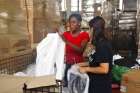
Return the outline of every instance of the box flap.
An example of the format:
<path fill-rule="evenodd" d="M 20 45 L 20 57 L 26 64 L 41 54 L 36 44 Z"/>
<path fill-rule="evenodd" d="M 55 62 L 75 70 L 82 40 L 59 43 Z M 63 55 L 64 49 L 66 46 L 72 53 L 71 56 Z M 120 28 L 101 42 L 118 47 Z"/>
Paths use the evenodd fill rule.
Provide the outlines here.
<path fill-rule="evenodd" d="M 23 88 L 25 83 L 27 86 L 27 88 L 34 88 L 47 86 L 56 85 L 55 76 L 53 75 L 49 76 L 35 77 L 24 77 L 9 75 L 0 75 L 0 93 L 23 93 Z"/>
<path fill-rule="evenodd" d="M 0 93 L 23 93 L 23 90 L 22 90 L 24 83 L 31 80 L 31 79 L 30 77 L 26 78 L 28 77 L 20 77 L 14 76 L 10 75 L 12 76 L 8 75 L 10 76 L 6 75 L 5 76 L 3 75 L 1 76 L 0 77 Z"/>
<path fill-rule="evenodd" d="M 130 84 L 130 82 L 136 83 L 140 83 L 140 70 L 132 70 L 127 73 L 123 75 L 123 79 L 126 79 L 127 78 Z"/>
<path fill-rule="evenodd" d="M 55 75 L 51 75 L 47 76 L 35 77 L 30 81 L 26 82 L 27 87 L 28 89 L 33 88 L 43 87 L 47 86 L 56 85 L 56 82 Z"/>

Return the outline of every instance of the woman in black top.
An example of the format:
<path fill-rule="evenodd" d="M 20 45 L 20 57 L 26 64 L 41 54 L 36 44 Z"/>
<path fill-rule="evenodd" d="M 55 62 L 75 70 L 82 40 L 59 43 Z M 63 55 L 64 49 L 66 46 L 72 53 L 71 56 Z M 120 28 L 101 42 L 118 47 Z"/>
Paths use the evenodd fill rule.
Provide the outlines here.
<path fill-rule="evenodd" d="M 95 45 L 95 51 L 94 55 L 93 52 L 89 57 L 89 63 L 79 64 L 80 66 L 80 72 L 83 73 L 88 73 L 90 80 L 89 89 L 89 93 L 112 93 L 111 84 L 111 76 L 112 60 L 112 47 L 110 42 L 110 38 L 108 32 L 109 31 L 105 31 L 105 22 L 103 18 L 99 16 L 98 16 L 94 18 L 89 22 L 90 27 L 92 27 L 94 33 L 92 39 L 92 44 Z"/>

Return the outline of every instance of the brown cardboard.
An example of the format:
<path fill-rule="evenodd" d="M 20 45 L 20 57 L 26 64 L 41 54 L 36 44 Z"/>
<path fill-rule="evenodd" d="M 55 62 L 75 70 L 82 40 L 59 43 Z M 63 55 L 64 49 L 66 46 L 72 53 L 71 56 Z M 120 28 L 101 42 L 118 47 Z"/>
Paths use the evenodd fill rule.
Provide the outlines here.
<path fill-rule="evenodd" d="M 33 32 L 34 36 L 34 43 L 39 43 L 44 37 L 45 39 L 46 34 L 52 32 L 53 32 L 55 31 L 51 28 L 58 28 L 56 27 L 60 26 L 61 22 L 61 18 L 58 11 L 59 11 L 58 7 L 56 7 L 55 7 L 56 5 L 55 5 L 57 2 L 57 0 L 33 0 L 34 6 L 33 5 L 34 15 L 34 34 Z M 59 6 L 59 4 L 57 4 L 57 6 Z M 45 6 L 47 5 L 47 7 L 43 7 Z M 41 7 L 43 8 L 40 8 Z"/>
<path fill-rule="evenodd" d="M 23 84 L 29 80 L 27 79 L 32 79 L 30 78 L 20 77 L 14 76 L 10 75 L 12 76 L 8 75 L 1 75 L 0 78 L 0 93 L 23 93 L 22 90 L 23 92 L 22 87 L 23 89 Z"/>
<path fill-rule="evenodd" d="M 123 75 L 121 85 L 121 90 L 120 88 L 121 92 L 122 93 L 140 93 L 140 70 L 133 70 Z"/>
<path fill-rule="evenodd" d="M 26 35 L 22 35 L 10 34 L 5 34 L 1 35 L 0 33 L 0 54 L 9 53 L 10 54 L 11 53 L 15 53 L 19 51 L 29 49 L 30 47 L 29 41 Z"/>
<path fill-rule="evenodd" d="M 27 82 L 26 83 L 28 89 L 33 88 L 43 87 L 47 86 L 56 85 L 55 76 L 53 75 L 48 76 L 36 77 L 35 77 L 29 81 Z"/>
<path fill-rule="evenodd" d="M 55 82 L 55 76 L 51 75 L 53 76 L 34 77 L 22 77 L 10 75 L 0 75 L 0 93 L 23 93 L 23 87 L 25 83 L 27 86 L 27 88 L 34 88 L 53 85 L 57 84 Z"/>

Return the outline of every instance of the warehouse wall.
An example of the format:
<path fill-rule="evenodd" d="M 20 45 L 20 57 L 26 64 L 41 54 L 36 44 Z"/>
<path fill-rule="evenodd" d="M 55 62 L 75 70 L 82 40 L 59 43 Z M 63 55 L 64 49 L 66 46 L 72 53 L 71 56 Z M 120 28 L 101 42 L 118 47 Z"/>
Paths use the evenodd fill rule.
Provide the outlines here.
<path fill-rule="evenodd" d="M 27 23 L 28 19 L 27 21 L 27 14 L 25 4 L 25 0 L 0 0 L 0 54 L 7 53 L 13 53 L 30 48 L 30 43 L 29 30 L 31 30 L 32 29 L 28 28 Z M 32 0 L 28 0 L 30 1 Z"/>
<path fill-rule="evenodd" d="M 14 53 L 23 50 L 25 50 L 32 47 L 33 43 L 38 43 L 45 37 L 48 32 L 52 32 L 54 30 L 51 28 L 55 28 L 59 26 L 60 24 L 60 1 L 62 0 L 0 0 L 0 54 L 5 53 Z"/>

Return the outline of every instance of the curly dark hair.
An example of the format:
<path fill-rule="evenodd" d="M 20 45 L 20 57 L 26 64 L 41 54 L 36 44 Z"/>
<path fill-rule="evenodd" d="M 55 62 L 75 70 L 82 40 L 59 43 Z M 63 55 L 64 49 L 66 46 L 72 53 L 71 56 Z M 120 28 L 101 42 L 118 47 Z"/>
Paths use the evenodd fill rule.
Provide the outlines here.
<path fill-rule="evenodd" d="M 80 22 L 82 21 L 82 18 L 80 14 L 78 13 L 74 13 L 70 15 L 69 18 L 69 22 L 71 18 L 74 17 Z"/>

